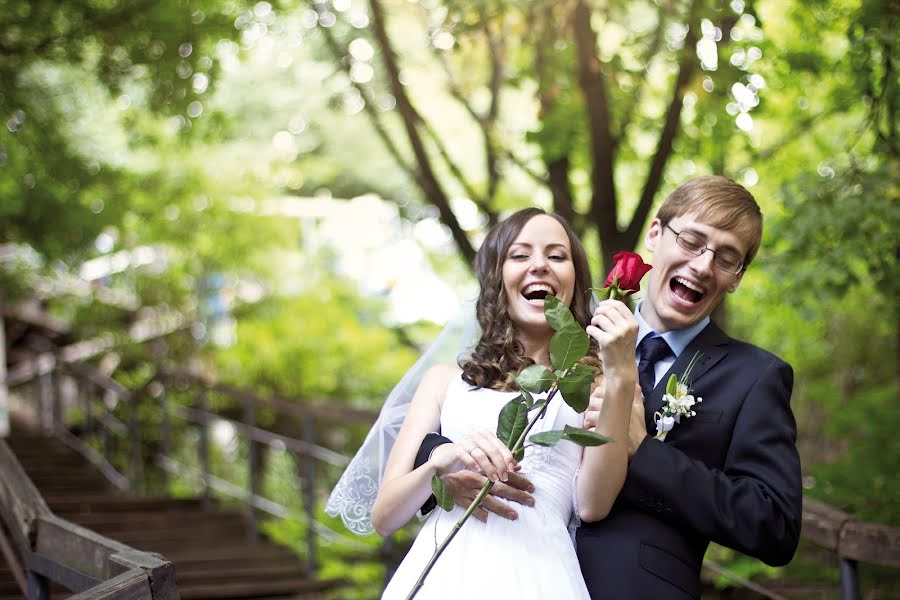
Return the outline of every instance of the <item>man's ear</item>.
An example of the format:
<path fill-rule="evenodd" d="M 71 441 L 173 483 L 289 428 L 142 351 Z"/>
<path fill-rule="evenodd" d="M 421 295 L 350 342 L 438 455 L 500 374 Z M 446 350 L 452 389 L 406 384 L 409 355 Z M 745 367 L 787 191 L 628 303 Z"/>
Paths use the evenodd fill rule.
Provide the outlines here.
<path fill-rule="evenodd" d="M 663 232 L 663 227 L 659 218 L 655 218 L 651 223 L 645 235 L 645 246 L 650 253 L 655 253 L 659 240 Z"/>

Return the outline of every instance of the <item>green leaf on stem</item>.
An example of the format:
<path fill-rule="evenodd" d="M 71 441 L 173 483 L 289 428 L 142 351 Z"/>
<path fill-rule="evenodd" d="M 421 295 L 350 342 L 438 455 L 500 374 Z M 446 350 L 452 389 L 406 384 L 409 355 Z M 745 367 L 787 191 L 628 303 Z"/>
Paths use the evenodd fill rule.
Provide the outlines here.
<path fill-rule="evenodd" d="M 520 397 L 526 408 L 530 411 L 535 405 L 534 399 L 531 393 L 526 390 L 520 390 Z"/>
<path fill-rule="evenodd" d="M 512 449 L 519 437 L 527 426 L 527 418 L 528 410 L 523 401 L 523 397 L 520 395 L 507 403 L 501 410 L 498 419 L 497 436 L 508 448 Z"/>
<path fill-rule="evenodd" d="M 587 409 L 589 403 L 591 387 L 595 379 L 596 368 L 587 365 L 579 364 L 575 364 L 568 372 L 565 377 L 560 380 L 558 386 L 559 391 L 562 395 L 564 401 L 576 411 L 580 413 Z"/>
<path fill-rule="evenodd" d="M 445 511 L 450 512 L 454 505 L 454 501 L 449 489 L 444 482 L 439 476 L 436 475 L 432 478 L 431 487 L 438 506 Z"/>
<path fill-rule="evenodd" d="M 572 322 L 556 332 L 550 341 L 550 354 L 552 366 L 556 369 L 568 369 L 586 354 L 589 348 L 589 339 L 587 334 L 577 323 Z"/>
<path fill-rule="evenodd" d="M 548 323 L 555 331 L 559 331 L 569 324 L 575 323 L 574 317 L 567 306 L 554 296 L 546 296 L 544 302 L 544 312 Z"/>
<path fill-rule="evenodd" d="M 529 436 L 529 441 L 534 444 L 549 447 L 555 446 L 556 443 L 562 438 L 564 431 L 562 430 L 549 430 Z"/>
<path fill-rule="evenodd" d="M 598 446 L 607 444 L 615 441 L 615 439 L 595 432 L 588 429 L 577 428 L 567 425 L 564 430 L 563 438 L 582 446 Z"/>
<path fill-rule="evenodd" d="M 535 434 L 529 437 L 529 441 L 535 444 L 543 446 L 552 447 L 562 439 L 567 440 L 582 446 L 598 446 L 615 441 L 614 439 L 589 430 L 573 427 L 567 424 L 563 430 L 551 430 Z"/>
<path fill-rule="evenodd" d="M 535 364 L 523 369 L 515 379 L 520 388 L 527 391 L 537 393 L 549 390 L 555 380 L 553 373 L 548 369 L 541 365 Z"/>

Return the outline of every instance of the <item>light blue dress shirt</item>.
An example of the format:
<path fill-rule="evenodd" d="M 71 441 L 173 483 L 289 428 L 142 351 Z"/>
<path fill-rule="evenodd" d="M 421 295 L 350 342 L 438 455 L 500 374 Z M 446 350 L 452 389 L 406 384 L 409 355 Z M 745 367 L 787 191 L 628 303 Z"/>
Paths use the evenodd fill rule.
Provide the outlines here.
<path fill-rule="evenodd" d="M 687 328 L 680 330 L 671 331 L 660 334 L 675 354 L 655 362 L 655 379 L 654 383 L 658 383 L 661 378 L 669 369 L 691 341 L 705 328 L 710 321 L 709 315 L 699 322 Z M 655 333 L 649 325 L 640 314 L 641 301 L 637 306 L 634 313 L 639 325 L 637 340 L 637 346 L 648 335 Z M 637 361 L 639 358 L 636 346 L 635 355 Z"/>

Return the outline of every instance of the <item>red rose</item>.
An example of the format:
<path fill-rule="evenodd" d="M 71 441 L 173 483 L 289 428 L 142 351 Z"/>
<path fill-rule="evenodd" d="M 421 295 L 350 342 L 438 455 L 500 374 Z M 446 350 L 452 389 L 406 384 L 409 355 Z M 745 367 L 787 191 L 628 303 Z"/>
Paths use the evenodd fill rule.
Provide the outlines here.
<path fill-rule="evenodd" d="M 632 252 L 623 251 L 614 256 L 614 265 L 606 279 L 605 284 L 608 295 L 611 298 L 618 296 L 624 297 L 640 290 L 640 281 L 643 277 L 652 267 L 644 263 L 640 255 Z"/>

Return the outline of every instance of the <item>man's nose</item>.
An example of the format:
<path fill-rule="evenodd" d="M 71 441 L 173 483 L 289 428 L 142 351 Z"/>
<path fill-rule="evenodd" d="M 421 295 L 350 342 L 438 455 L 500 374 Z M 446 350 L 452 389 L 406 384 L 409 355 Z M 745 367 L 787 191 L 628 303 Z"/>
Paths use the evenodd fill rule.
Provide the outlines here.
<path fill-rule="evenodd" d="M 690 262 L 691 267 L 698 272 L 706 272 L 713 274 L 715 254 L 711 249 L 706 248 L 700 254 L 695 256 Z"/>

